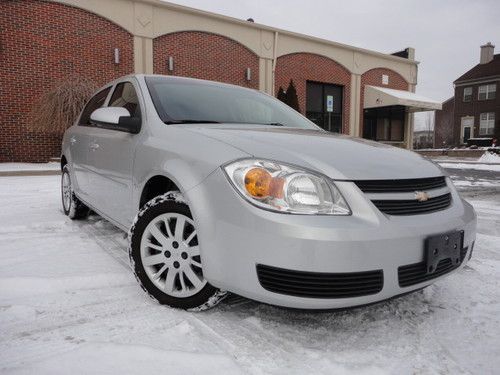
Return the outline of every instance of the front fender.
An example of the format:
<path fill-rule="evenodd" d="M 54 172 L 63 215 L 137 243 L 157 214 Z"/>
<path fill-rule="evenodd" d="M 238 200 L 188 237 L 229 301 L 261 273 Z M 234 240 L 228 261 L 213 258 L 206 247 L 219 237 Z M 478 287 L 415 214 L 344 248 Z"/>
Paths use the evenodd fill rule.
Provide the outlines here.
<path fill-rule="evenodd" d="M 188 132 L 174 126 L 164 130 L 165 134 L 162 136 L 148 137 L 136 150 L 133 172 L 133 206 L 139 208 L 139 203 L 142 192 L 147 181 L 155 176 L 164 176 L 173 181 L 184 195 L 188 191 L 199 184 L 217 168 L 228 161 L 243 157 L 248 157 L 249 155 L 227 144 L 213 139 Z"/>

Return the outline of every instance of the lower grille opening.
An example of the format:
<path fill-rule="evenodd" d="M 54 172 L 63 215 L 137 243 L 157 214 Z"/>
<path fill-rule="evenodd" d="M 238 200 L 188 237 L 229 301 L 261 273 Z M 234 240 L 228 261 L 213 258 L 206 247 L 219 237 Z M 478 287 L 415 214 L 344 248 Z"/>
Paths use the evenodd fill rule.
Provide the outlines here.
<path fill-rule="evenodd" d="M 461 262 L 458 264 L 453 264 L 451 259 L 444 259 L 439 262 L 435 272 L 431 274 L 427 274 L 426 263 L 422 262 L 399 267 L 398 270 L 399 287 L 406 287 L 418 284 L 442 276 L 459 267 L 462 263 L 467 253 L 468 247 L 461 249 Z"/>
<path fill-rule="evenodd" d="M 269 291 L 282 294 L 301 297 L 314 298 L 349 298 L 375 294 L 381 291 L 383 287 L 383 270 L 351 273 L 324 273 L 308 272 L 284 269 L 263 265 L 256 265 L 257 273 L 259 281 L 263 288 Z"/>

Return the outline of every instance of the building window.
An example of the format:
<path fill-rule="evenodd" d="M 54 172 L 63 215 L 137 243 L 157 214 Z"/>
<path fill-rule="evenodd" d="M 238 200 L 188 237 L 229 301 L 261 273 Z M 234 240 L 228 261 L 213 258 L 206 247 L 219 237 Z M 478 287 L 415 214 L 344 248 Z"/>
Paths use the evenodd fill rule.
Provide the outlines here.
<path fill-rule="evenodd" d="M 464 89 L 463 96 L 463 100 L 464 102 L 468 102 L 472 101 L 472 87 L 465 87 Z"/>
<path fill-rule="evenodd" d="M 488 112 L 486 113 L 481 113 L 480 116 L 480 125 L 479 134 L 482 135 L 491 135 L 494 133 L 495 117 L 495 113 L 493 112 Z"/>
<path fill-rule="evenodd" d="M 479 86 L 478 94 L 478 98 L 479 100 L 483 100 L 494 99 L 496 96 L 496 84 L 487 84 L 489 85 L 485 85 Z"/>
<path fill-rule="evenodd" d="M 388 107 L 383 107 L 364 110 L 363 138 L 372 139 L 377 141 L 396 142 L 404 142 L 405 107 L 401 106 L 392 106 Z"/>
<path fill-rule="evenodd" d="M 306 117 L 317 125 L 328 131 L 339 133 L 343 132 L 342 131 L 343 91 L 343 86 L 307 81 L 306 88 Z"/>

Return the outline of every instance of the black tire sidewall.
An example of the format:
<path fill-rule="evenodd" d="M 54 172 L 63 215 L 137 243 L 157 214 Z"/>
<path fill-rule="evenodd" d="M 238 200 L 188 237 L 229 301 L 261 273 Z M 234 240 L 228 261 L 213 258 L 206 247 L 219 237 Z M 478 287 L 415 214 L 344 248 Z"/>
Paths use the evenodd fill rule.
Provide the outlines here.
<path fill-rule="evenodd" d="M 140 254 L 140 245 L 143 234 L 147 226 L 153 219 L 162 214 L 169 213 L 177 213 L 187 216 L 192 219 L 191 212 L 186 204 L 170 200 L 160 202 L 147 207 L 141 213 L 131 231 L 130 248 L 130 255 L 136 277 L 144 290 L 153 298 L 161 304 L 183 309 L 190 309 L 199 307 L 208 302 L 210 298 L 216 294 L 217 289 L 208 283 L 204 287 L 201 291 L 192 296 L 184 298 L 172 297 L 156 287 L 147 275 L 144 268 Z"/>

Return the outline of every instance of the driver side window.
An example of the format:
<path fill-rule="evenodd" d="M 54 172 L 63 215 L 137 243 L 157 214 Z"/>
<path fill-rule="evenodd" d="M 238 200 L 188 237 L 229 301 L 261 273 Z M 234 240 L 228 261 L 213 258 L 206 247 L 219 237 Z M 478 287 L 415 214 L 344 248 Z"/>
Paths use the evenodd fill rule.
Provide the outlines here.
<path fill-rule="evenodd" d="M 113 93 L 108 106 L 111 107 L 122 107 L 127 109 L 132 117 L 141 117 L 141 113 L 136 92 L 134 87 L 132 83 L 128 82 L 122 82 L 117 85 Z"/>
<path fill-rule="evenodd" d="M 79 121 L 79 125 L 84 126 L 92 126 L 90 119 L 91 114 L 97 109 L 102 107 L 112 87 L 108 87 L 98 93 L 88 101 L 83 111 Z"/>

